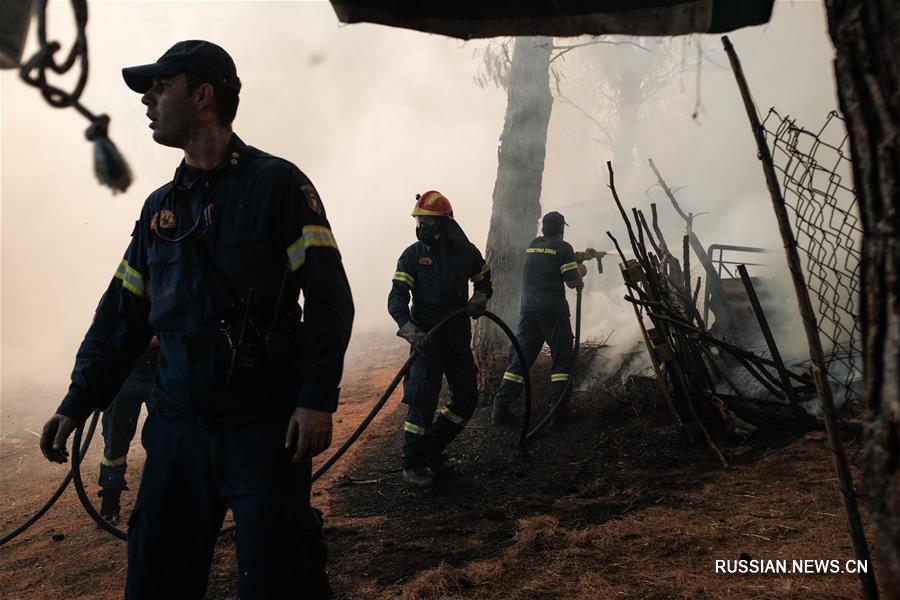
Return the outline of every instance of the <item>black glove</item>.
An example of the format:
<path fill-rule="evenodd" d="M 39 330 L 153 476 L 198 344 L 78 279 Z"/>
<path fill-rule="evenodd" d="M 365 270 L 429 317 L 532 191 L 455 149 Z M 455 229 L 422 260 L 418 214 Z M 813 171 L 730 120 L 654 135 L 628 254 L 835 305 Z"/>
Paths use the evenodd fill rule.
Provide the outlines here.
<path fill-rule="evenodd" d="M 427 334 L 416 326 L 412 321 L 407 321 L 398 331 L 396 335 L 404 339 L 410 343 L 410 345 L 421 352 L 422 346 Z"/>
<path fill-rule="evenodd" d="M 486 312 L 488 297 L 484 292 L 475 292 L 465 305 L 465 310 L 468 315 L 474 319 L 482 316 Z"/>

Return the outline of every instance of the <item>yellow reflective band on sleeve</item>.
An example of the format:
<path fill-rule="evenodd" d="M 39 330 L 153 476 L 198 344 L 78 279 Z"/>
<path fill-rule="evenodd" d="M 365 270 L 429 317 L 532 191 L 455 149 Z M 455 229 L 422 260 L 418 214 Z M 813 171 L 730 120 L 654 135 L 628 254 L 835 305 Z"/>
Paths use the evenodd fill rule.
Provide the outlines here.
<path fill-rule="evenodd" d="M 102 457 L 100 463 L 102 466 L 109 467 L 114 467 L 121 466 L 126 464 L 127 455 L 118 458 L 110 459 L 105 456 Z"/>
<path fill-rule="evenodd" d="M 404 425 L 404 431 L 418 435 L 425 435 L 428 431 L 424 428 L 408 421 L 406 421 Z"/>
<path fill-rule="evenodd" d="M 414 278 L 407 273 L 398 271 L 393 275 L 393 280 L 405 283 L 410 287 L 414 287 Z"/>
<path fill-rule="evenodd" d="M 550 378 L 551 382 L 567 381 L 569 378 L 569 373 L 553 373 Z"/>
<path fill-rule="evenodd" d="M 448 407 L 444 406 L 439 409 L 439 414 L 450 421 L 457 425 L 461 426 L 465 426 L 468 420 L 450 411 Z"/>
<path fill-rule="evenodd" d="M 524 384 L 524 377 L 520 375 L 515 374 L 508 371 L 506 371 L 503 376 L 503 379 L 515 382 L 515 383 Z"/>
<path fill-rule="evenodd" d="M 481 271 L 472 277 L 471 282 L 476 283 L 482 280 L 490 273 L 490 269 L 489 265 L 485 264 Z"/>
<path fill-rule="evenodd" d="M 568 262 L 570 263 L 565 263 L 560 267 L 561 273 L 565 273 L 570 270 L 575 269 L 577 269 L 577 263 L 575 262 Z"/>
<path fill-rule="evenodd" d="M 306 249 L 312 247 L 328 247 L 338 249 L 336 241 L 330 229 L 324 226 L 308 225 L 302 228 L 302 235 L 287 249 L 288 263 L 291 270 L 295 271 L 302 267 L 305 262 Z"/>
<path fill-rule="evenodd" d="M 526 253 L 539 253 L 555 255 L 557 254 L 557 250 L 549 248 L 530 247 L 526 249 Z"/>
<path fill-rule="evenodd" d="M 122 281 L 124 289 L 142 298 L 147 299 L 149 298 L 146 288 L 143 275 L 128 264 L 127 260 L 123 259 L 120 263 L 114 277 Z"/>

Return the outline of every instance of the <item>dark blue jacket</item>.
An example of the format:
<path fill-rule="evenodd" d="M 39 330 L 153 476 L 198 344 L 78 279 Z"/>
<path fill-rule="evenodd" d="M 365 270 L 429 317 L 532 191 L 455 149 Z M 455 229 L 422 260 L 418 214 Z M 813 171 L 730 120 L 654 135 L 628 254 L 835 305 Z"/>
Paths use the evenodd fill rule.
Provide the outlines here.
<path fill-rule="evenodd" d="M 574 251 L 571 245 L 560 238 L 540 236 L 534 239 L 526 250 L 526 255 L 523 268 L 523 287 L 521 302 L 521 311 L 555 312 L 569 314 L 569 308 L 566 298 L 564 282 L 576 280 L 578 271 Z"/>
<path fill-rule="evenodd" d="M 388 311 L 400 327 L 411 320 L 421 329 L 426 330 L 455 310 L 464 306 L 469 298 L 468 281 L 474 282 L 474 289 L 490 297 L 492 293 L 490 270 L 478 249 L 469 242 L 461 242 L 459 248 L 448 240 L 443 245 L 443 251 L 435 251 L 423 242 L 419 241 L 406 248 L 399 259 L 388 299 Z M 410 310 L 410 295 L 412 299 L 412 310 Z"/>
<path fill-rule="evenodd" d="M 165 415 L 194 415 L 228 405 L 248 414 L 275 409 L 287 413 L 295 406 L 334 411 L 353 317 L 352 298 L 336 244 L 316 189 L 295 165 L 246 145 L 234 134 L 221 164 L 209 172 L 193 171 L 182 162 L 172 182 L 156 190 L 146 200 L 125 255 L 100 302 L 93 321 L 78 352 L 70 388 L 57 412 L 81 421 L 94 410 L 107 407 L 155 333 L 161 354 L 153 398 Z M 236 394 L 223 388 L 230 357 L 220 331 L 220 321 L 227 316 L 221 294 L 212 292 L 192 241 L 168 242 L 187 233 L 193 227 L 229 288 L 246 300 L 252 296 L 250 311 L 261 326 L 270 326 L 279 290 L 284 289 L 280 313 L 290 306 L 297 312 L 298 295 L 303 292 L 304 327 L 298 368 L 268 374 L 259 385 Z"/>

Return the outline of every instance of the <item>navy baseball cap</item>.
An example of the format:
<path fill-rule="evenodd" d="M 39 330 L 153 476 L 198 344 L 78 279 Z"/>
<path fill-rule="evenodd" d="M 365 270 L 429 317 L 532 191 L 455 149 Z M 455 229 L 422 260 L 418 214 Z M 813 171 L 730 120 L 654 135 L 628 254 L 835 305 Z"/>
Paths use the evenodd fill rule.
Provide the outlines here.
<path fill-rule="evenodd" d="M 200 40 L 189 40 L 176 43 L 159 58 L 155 63 L 125 68 L 122 69 L 123 78 L 130 89 L 141 94 L 146 93 L 152 86 L 154 78 L 164 77 L 182 73 L 188 73 L 204 77 L 212 82 L 220 84 L 238 93 L 241 88 L 241 82 L 237 75 L 235 64 L 230 55 L 221 47 L 211 42 Z"/>
<path fill-rule="evenodd" d="M 544 226 L 548 226 L 553 229 L 561 228 L 568 225 L 565 220 L 563 215 L 560 213 L 555 211 L 551 211 L 543 216 L 542 223 Z"/>

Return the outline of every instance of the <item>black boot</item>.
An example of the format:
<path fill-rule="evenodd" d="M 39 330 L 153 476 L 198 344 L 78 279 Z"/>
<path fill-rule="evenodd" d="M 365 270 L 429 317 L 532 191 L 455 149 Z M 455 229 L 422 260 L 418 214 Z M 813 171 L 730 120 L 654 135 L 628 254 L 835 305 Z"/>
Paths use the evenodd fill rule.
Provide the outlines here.
<path fill-rule="evenodd" d="M 100 516 L 107 523 L 114 526 L 118 523 L 120 516 L 120 505 L 121 489 L 105 489 L 100 491 L 101 501 Z"/>
<path fill-rule="evenodd" d="M 419 467 L 403 468 L 402 477 L 406 483 L 413 487 L 420 488 L 426 488 L 431 487 L 434 483 L 434 477 L 432 471 L 426 466 Z"/>

